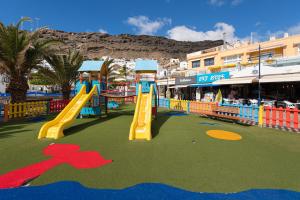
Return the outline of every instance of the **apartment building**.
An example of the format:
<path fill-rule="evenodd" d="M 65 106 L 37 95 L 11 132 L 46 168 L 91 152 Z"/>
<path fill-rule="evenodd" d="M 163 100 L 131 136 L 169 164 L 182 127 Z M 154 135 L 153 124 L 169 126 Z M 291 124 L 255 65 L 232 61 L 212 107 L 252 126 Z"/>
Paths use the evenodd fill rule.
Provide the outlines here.
<path fill-rule="evenodd" d="M 251 43 L 252 42 L 238 42 L 231 44 L 226 43 L 221 46 L 192 53 L 187 54 L 188 69 L 185 77 L 190 76 L 195 76 L 194 82 L 189 84 L 175 86 L 181 88 L 181 92 L 185 92 L 187 97 L 197 96 L 192 93 L 205 91 L 214 92 L 219 89 L 222 89 L 222 93 L 226 96 L 234 89 L 239 97 L 250 98 L 257 98 L 258 94 L 258 82 L 261 83 L 262 98 L 279 99 L 287 98 L 295 101 L 300 99 L 300 95 L 295 91 L 300 90 L 300 35 L 289 36 L 286 32 L 283 37 L 279 38 L 271 37 L 268 41 Z M 261 65 L 258 65 L 260 57 Z"/>
<path fill-rule="evenodd" d="M 242 42 L 238 42 L 232 45 L 228 44 L 223 45 L 218 47 L 192 53 L 187 54 L 188 68 L 189 70 L 193 70 L 199 73 L 208 73 L 221 71 L 225 69 L 238 67 L 236 65 L 245 66 L 250 66 L 258 63 L 259 51 L 259 44 L 261 49 L 261 60 L 271 62 L 278 58 L 291 57 L 300 56 L 300 35 L 289 36 L 286 32 L 283 38 L 270 37 L 270 40 L 258 43 Z"/>

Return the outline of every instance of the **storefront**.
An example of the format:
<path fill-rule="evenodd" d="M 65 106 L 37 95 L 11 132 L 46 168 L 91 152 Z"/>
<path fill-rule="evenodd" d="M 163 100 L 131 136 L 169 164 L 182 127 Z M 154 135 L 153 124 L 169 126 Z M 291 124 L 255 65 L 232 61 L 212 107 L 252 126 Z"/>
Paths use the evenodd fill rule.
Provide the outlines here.
<path fill-rule="evenodd" d="M 175 89 L 175 93 L 174 98 L 178 99 L 187 100 L 194 100 L 195 98 L 195 92 L 193 92 L 193 88 L 190 87 L 191 85 L 196 83 L 196 78 L 195 76 L 192 76 L 188 77 L 177 77 L 175 80 L 175 85 L 173 88 Z"/>
<path fill-rule="evenodd" d="M 173 78 L 169 78 L 171 79 L 162 79 L 157 81 L 158 88 L 159 92 L 159 96 L 162 98 L 166 98 L 167 97 L 167 93 L 168 87 L 171 95 L 171 98 L 175 97 L 174 96 L 174 88 L 170 88 L 173 87 L 175 84 L 175 79 Z"/>
<path fill-rule="evenodd" d="M 200 101 L 213 101 L 216 94 L 217 94 L 219 87 L 218 85 L 214 84 L 213 83 L 219 80 L 229 79 L 231 77 L 230 76 L 229 72 L 220 72 L 218 73 L 202 74 L 196 75 L 196 83 L 191 85 L 192 91 L 194 91 L 195 100 Z"/>
<path fill-rule="evenodd" d="M 254 76 L 250 76 L 248 77 L 235 77 L 237 78 L 232 77 L 229 79 L 225 79 L 216 81 L 212 84 L 220 86 L 219 87 L 222 89 L 222 93 L 224 98 L 233 99 L 257 98 L 258 94 L 257 90 L 258 88 L 258 79 Z"/>
<path fill-rule="evenodd" d="M 294 74 L 288 74 L 272 75 L 268 75 L 262 76 L 260 80 L 259 80 L 261 84 L 261 95 L 263 99 L 280 100 L 287 100 L 291 101 L 295 103 L 299 103 L 300 101 L 300 73 L 296 73 Z"/>
<path fill-rule="evenodd" d="M 258 75 L 258 67 L 249 67 L 242 70 L 241 71 L 231 72 L 231 78 L 218 80 L 213 82 L 213 85 L 220 87 L 224 98 L 235 99 L 258 99 L 259 93 L 259 82 L 260 84 L 260 95 L 262 100 L 278 100 L 283 101 L 287 100 L 295 103 L 300 101 L 300 93 L 298 92 L 300 89 L 300 65 L 280 67 L 275 67 L 263 65 L 261 67 L 261 75 L 259 80 Z"/>

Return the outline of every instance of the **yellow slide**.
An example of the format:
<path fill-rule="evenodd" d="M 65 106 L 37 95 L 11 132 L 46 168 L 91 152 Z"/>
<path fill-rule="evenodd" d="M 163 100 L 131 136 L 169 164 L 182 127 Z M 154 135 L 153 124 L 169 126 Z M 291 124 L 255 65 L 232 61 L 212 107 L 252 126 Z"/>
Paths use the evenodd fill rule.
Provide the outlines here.
<path fill-rule="evenodd" d="M 55 119 L 44 124 L 40 130 L 38 137 L 38 139 L 45 138 L 51 138 L 56 139 L 60 138 L 64 136 L 63 131 L 66 127 L 72 124 L 74 120 L 77 116 L 82 108 L 91 97 L 95 94 L 97 94 L 97 86 L 93 86 L 92 90 L 87 94 L 86 93 L 86 87 L 87 86 L 83 85 L 80 91 L 69 103 L 60 113 Z"/>
<path fill-rule="evenodd" d="M 148 93 L 142 93 L 142 89 L 141 85 L 139 85 L 139 89 L 137 101 L 133 120 L 130 129 L 129 140 L 140 139 L 152 140 L 150 139 L 152 138 L 151 131 L 152 111 L 152 101 L 153 85 L 150 86 L 150 92 Z"/>

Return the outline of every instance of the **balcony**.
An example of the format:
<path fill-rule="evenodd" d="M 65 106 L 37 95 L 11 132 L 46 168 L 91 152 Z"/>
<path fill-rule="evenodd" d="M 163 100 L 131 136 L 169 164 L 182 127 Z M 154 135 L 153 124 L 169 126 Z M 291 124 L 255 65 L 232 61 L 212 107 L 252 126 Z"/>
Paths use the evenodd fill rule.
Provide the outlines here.
<path fill-rule="evenodd" d="M 288 66 L 295 65 L 300 65 L 300 55 L 296 55 L 298 56 L 283 57 L 275 59 L 274 62 L 269 64 L 270 65 L 276 67 Z"/>

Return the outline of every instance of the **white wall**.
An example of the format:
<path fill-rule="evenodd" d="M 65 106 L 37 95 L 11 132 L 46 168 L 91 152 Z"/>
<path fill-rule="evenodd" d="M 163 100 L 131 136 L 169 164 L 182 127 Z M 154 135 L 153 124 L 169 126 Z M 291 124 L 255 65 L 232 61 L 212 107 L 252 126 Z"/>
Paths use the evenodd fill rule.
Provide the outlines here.
<path fill-rule="evenodd" d="M 8 83 L 8 80 L 6 76 L 1 74 L 0 75 L 0 93 L 5 93 L 6 88 Z"/>
<path fill-rule="evenodd" d="M 188 64 L 187 61 L 181 61 L 179 65 L 181 67 L 178 67 L 182 70 L 184 70 L 188 68 Z"/>

